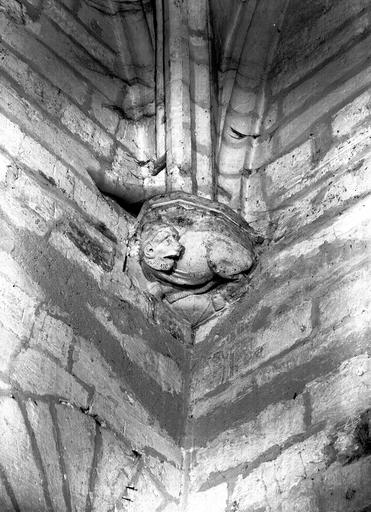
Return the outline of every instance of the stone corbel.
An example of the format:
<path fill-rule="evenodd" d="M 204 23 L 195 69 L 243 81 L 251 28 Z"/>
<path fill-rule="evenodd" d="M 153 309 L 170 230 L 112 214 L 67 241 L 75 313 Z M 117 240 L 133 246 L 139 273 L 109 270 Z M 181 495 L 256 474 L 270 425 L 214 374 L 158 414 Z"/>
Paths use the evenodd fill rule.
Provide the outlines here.
<path fill-rule="evenodd" d="M 155 197 L 145 203 L 138 218 L 135 233 L 131 242 L 133 259 L 132 271 L 141 273 L 141 280 L 146 283 L 148 291 L 158 298 L 166 301 L 178 312 L 193 325 L 201 323 L 217 311 L 223 309 L 256 263 L 255 244 L 261 241 L 251 227 L 231 209 L 227 206 L 183 192 L 177 192 Z"/>

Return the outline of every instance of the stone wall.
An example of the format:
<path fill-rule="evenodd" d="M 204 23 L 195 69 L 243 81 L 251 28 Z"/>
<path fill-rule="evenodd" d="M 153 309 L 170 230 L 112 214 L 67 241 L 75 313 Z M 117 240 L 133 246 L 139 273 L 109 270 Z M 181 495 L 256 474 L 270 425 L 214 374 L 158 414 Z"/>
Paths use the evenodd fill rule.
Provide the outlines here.
<path fill-rule="evenodd" d="M 94 17 L 85 3 L 78 16 L 70 10 L 71 2 L 50 1 L 42 2 L 0 1 L 0 251 L 1 315 L 0 392 L 0 511 L 54 512 L 111 511 L 174 511 L 178 504 L 181 482 L 182 458 L 179 443 L 183 428 L 184 406 L 183 392 L 188 331 L 165 309 L 138 292 L 124 272 L 127 238 L 133 219 L 114 203 L 100 194 L 86 172 L 87 167 L 99 169 L 108 164 L 120 148 L 116 132 L 120 121 L 116 113 L 103 106 L 120 94 L 121 81 L 111 73 L 101 72 L 111 66 L 115 51 L 91 30 Z"/>
<path fill-rule="evenodd" d="M 268 81 L 265 114 L 252 168 L 247 171 L 244 180 L 245 218 L 266 237 L 259 264 L 252 277 L 247 294 L 229 313 L 199 330 L 193 365 L 188 445 L 190 471 L 188 512 L 260 511 L 357 512 L 371 509 L 370 409 L 371 405 L 369 348 L 370 330 L 370 253 L 371 249 L 370 144 L 370 7 L 367 1 L 290 1 Z"/>

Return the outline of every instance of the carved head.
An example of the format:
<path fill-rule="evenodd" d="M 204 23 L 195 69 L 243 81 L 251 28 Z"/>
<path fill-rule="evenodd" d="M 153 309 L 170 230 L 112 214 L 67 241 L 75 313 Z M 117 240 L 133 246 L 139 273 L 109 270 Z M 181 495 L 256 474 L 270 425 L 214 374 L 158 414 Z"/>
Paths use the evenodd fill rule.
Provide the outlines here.
<path fill-rule="evenodd" d="M 166 224 L 146 224 L 141 234 L 140 245 L 140 260 L 146 263 L 151 269 L 167 272 L 172 270 L 184 247 L 179 242 L 179 235 L 176 229 Z"/>

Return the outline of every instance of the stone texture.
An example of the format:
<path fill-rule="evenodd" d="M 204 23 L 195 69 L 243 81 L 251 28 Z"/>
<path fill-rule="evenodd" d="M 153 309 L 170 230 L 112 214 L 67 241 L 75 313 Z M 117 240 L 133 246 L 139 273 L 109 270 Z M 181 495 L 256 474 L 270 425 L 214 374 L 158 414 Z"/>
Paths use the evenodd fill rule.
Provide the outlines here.
<path fill-rule="evenodd" d="M 109 512 L 114 506 L 122 501 L 122 497 L 134 474 L 137 469 L 138 464 L 138 460 L 130 449 L 121 442 L 115 435 L 108 431 L 102 429 L 102 453 L 96 469 L 97 474 L 94 491 L 93 505 L 92 510 L 95 512 Z"/>
<path fill-rule="evenodd" d="M 56 430 L 49 409 L 48 404 L 40 401 L 27 400 L 26 405 L 27 415 L 32 429 L 35 436 L 38 448 L 40 452 L 42 462 L 45 470 L 50 498 L 54 508 L 61 512 L 68 511 L 63 492 L 63 477 L 60 465 L 60 455 L 57 448 L 56 439 Z"/>
<path fill-rule="evenodd" d="M 28 349 L 19 354 L 14 363 L 14 368 L 12 377 L 23 390 L 36 395 L 55 395 L 59 398 L 64 399 L 83 407 L 87 407 L 88 392 L 67 372 L 55 362 L 45 355 L 34 349 Z"/>
<path fill-rule="evenodd" d="M 110 318 L 110 314 L 108 310 L 100 308 L 92 312 L 94 315 L 102 324 L 106 330 L 119 340 L 122 347 L 128 355 L 131 360 L 137 364 L 160 385 L 163 390 L 172 393 L 180 393 L 182 388 L 182 378 L 180 370 L 173 360 L 158 353 L 149 347 L 147 343 L 139 337 L 134 337 L 123 334 Z"/>
<path fill-rule="evenodd" d="M 3 483 L 3 482 L 0 481 L 0 503 L 1 509 L 5 512 L 13 512 L 14 510 L 13 504 L 9 496 Z"/>
<path fill-rule="evenodd" d="M 369 251 L 370 247 L 369 110 L 369 1 L 311 0 L 276 2 L 203 1 L 142 3 L 0 0 L 0 177 L 1 285 L 0 430 L 0 509 L 26 511 L 67 510 L 175 512 L 186 508 L 187 470 L 183 455 L 192 462 L 193 479 L 188 511 L 363 512 L 370 508 L 369 401 Z M 124 274 L 127 241 L 136 220 L 98 192 L 90 176 L 108 178 L 133 202 L 166 190 L 185 188 L 205 197 L 215 198 L 237 209 L 266 237 L 243 298 L 198 331 L 194 359 L 188 362 L 189 326 L 151 299 Z M 191 388 L 191 401 L 185 435 L 180 430 L 186 412 L 184 390 Z M 168 168 L 162 169 L 165 152 Z M 153 6 L 157 7 L 155 28 Z"/>
<path fill-rule="evenodd" d="M 14 399 L 6 397 L 0 397 L 0 457 L 1 465 L 4 471 L 18 502 L 24 511 L 26 507 L 30 510 L 46 511 L 48 510 L 44 497 L 42 485 L 42 477 L 36 464 L 29 434 L 26 427 L 21 411 L 17 403 Z"/>
<path fill-rule="evenodd" d="M 38 316 L 33 327 L 32 336 L 30 342 L 30 346 L 38 346 L 59 360 L 64 368 L 67 364 L 69 350 L 73 337 L 73 329 L 67 324 L 43 311 Z"/>
<path fill-rule="evenodd" d="M 255 420 L 227 430 L 203 447 L 196 450 L 195 462 L 191 470 L 191 480 L 193 485 L 197 490 L 208 479 L 237 466 L 249 464 L 259 456 L 270 449 L 282 444 L 292 436 L 298 435 L 305 430 L 304 417 L 305 411 L 302 397 L 298 397 L 295 401 L 271 405 L 258 415 Z"/>
<path fill-rule="evenodd" d="M 13 356 L 16 354 L 21 345 L 21 340 L 2 326 L 0 326 L 0 371 L 6 374 L 7 372 Z"/>
<path fill-rule="evenodd" d="M 332 134 L 337 137 L 342 137 L 349 134 L 355 126 L 367 119 L 371 112 L 371 96 L 369 91 L 367 91 L 354 100 L 338 112 L 335 114 L 332 124 Z"/>
<path fill-rule="evenodd" d="M 135 484 L 135 491 L 127 488 L 126 497 L 126 508 L 128 512 L 147 512 L 148 510 L 159 511 L 164 499 L 164 498 L 161 492 L 154 483 L 147 472 L 143 471 L 140 475 L 137 482 Z"/>
<path fill-rule="evenodd" d="M 86 505 L 89 489 L 90 473 L 91 473 L 94 454 L 95 423 L 93 419 L 83 413 L 79 410 L 61 405 L 57 407 L 58 426 L 60 431 L 62 451 L 62 455 L 67 473 L 68 482 L 71 495 L 71 499 L 72 509 L 79 510 L 84 510 Z"/>
<path fill-rule="evenodd" d="M 330 425 L 341 421 L 371 407 L 371 397 L 370 388 L 371 384 L 370 377 L 371 366 L 369 357 L 366 355 L 361 355 L 343 363 L 339 369 L 334 375 L 330 375 L 308 385 L 308 389 L 311 397 L 312 417 L 312 422 L 317 423 L 322 421 L 326 421 Z"/>

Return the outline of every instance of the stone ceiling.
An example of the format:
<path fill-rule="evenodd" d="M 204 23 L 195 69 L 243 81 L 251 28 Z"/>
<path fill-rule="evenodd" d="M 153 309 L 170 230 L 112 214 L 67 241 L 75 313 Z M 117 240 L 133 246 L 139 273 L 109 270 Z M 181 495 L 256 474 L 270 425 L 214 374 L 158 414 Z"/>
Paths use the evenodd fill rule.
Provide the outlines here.
<path fill-rule="evenodd" d="M 121 114 L 122 120 L 117 136 L 127 149 L 126 153 L 115 159 L 104 175 L 92 175 L 102 190 L 117 196 L 129 203 L 139 203 L 157 193 L 181 190 L 226 203 L 239 212 L 242 175 L 254 167 L 254 158 L 264 106 L 267 73 L 279 35 L 287 0 L 209 0 L 155 0 L 151 1 L 131 0 L 85 0 L 86 4 L 100 14 L 99 29 L 104 31 L 104 38 L 112 41 L 118 51 L 118 57 L 112 72 L 124 82 L 122 98 L 117 104 L 109 106 Z"/>

